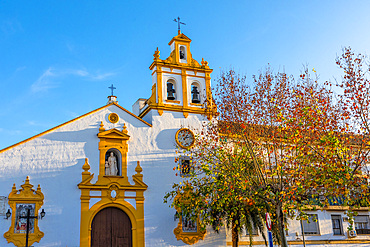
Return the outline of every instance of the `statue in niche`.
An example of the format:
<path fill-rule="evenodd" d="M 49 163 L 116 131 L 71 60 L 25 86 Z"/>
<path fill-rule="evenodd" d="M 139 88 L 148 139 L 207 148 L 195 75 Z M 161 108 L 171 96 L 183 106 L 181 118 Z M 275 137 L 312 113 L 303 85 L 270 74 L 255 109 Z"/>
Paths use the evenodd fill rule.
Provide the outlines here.
<path fill-rule="evenodd" d="M 108 158 L 105 163 L 105 175 L 112 176 L 116 176 L 118 175 L 117 158 L 116 158 L 114 153 L 112 152 L 110 152 L 110 156 Z"/>

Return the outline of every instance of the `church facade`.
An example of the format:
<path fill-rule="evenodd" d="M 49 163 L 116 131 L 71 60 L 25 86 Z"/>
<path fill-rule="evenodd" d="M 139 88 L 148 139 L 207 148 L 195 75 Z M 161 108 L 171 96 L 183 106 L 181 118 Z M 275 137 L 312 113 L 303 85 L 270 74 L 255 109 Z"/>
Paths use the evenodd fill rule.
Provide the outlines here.
<path fill-rule="evenodd" d="M 141 247 L 146 246 L 231 246 L 231 234 L 225 229 L 218 234 L 209 230 L 205 232 L 199 229 L 196 222 L 190 222 L 185 219 L 176 217 L 176 210 L 163 203 L 164 194 L 171 190 L 173 182 L 181 182 L 181 176 L 175 176 L 174 168 L 177 148 L 186 148 L 192 144 L 195 138 L 194 131 L 214 116 L 215 110 L 212 105 L 211 84 L 211 75 L 212 71 L 205 60 L 198 62 L 193 58 L 190 48 L 191 40 L 185 35 L 179 32 L 169 43 L 171 51 L 167 59 L 161 59 L 158 48 L 154 53 L 154 58 L 150 68 L 152 76 L 151 96 L 147 99 L 138 99 L 134 104 L 131 112 L 119 105 L 115 95 L 109 96 L 107 104 L 81 116 L 0 151 L 0 213 L 1 217 L 0 230 L 0 246 L 26 246 L 26 237 L 29 246 L 66 246 L 70 247 L 123 246 Z M 361 209 L 355 223 L 357 232 L 347 232 L 348 223 L 342 208 L 334 206 L 328 210 L 309 213 L 318 218 L 318 222 L 305 223 L 306 243 L 312 246 L 368 246 L 370 242 L 370 226 L 368 209 Z M 300 222 L 290 220 L 287 235 L 290 246 L 302 246 L 302 234 Z M 249 246 L 249 237 L 244 234 L 240 239 L 241 246 Z M 265 245 L 258 233 L 254 238 L 257 245 Z M 187 157 L 181 157 L 183 165 L 187 164 Z M 206 105 L 209 110 L 206 115 L 204 110 Z"/>

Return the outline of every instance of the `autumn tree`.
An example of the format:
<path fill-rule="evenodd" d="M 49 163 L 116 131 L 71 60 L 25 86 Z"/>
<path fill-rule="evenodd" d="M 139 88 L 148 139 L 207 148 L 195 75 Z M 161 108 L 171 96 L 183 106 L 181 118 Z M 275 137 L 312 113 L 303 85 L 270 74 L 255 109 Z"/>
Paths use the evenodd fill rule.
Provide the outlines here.
<path fill-rule="evenodd" d="M 197 140 L 197 146 L 202 148 L 192 149 L 191 153 L 185 152 L 192 157 L 193 168 L 189 170 L 181 183 L 172 185 L 174 190 L 165 196 L 165 201 L 170 198 L 174 199 L 172 205 L 178 210 L 181 216 L 192 217 L 193 221 L 199 220 L 201 227 L 212 226 L 213 230 L 219 233 L 221 227 L 225 225 L 231 229 L 233 246 L 238 246 L 239 239 L 239 235 L 243 229 L 249 234 L 251 244 L 254 231 L 259 231 L 266 242 L 263 220 L 267 206 L 266 202 L 254 197 L 253 192 L 247 189 L 251 186 L 245 178 L 249 176 L 253 176 L 253 172 L 248 153 L 242 146 L 232 145 L 227 141 L 227 138 L 219 136 L 217 126 L 210 124 L 205 127 Z M 178 171 L 183 170 L 180 161 Z"/>
<path fill-rule="evenodd" d="M 195 145 L 186 153 L 193 158 L 194 164 L 192 174 L 183 184 L 175 184 L 171 196 L 182 194 L 185 188 L 194 192 L 194 203 L 187 210 L 193 210 L 200 215 L 206 215 L 204 225 L 217 225 L 222 221 L 238 223 L 232 225 L 232 229 L 240 229 L 248 224 L 243 222 L 255 211 L 261 218 L 262 212 L 271 212 L 277 241 L 283 246 L 287 246 L 285 234 L 287 217 L 301 219 L 309 206 L 323 209 L 332 204 L 347 206 L 349 210 L 359 205 L 368 206 L 369 195 L 367 166 L 369 151 L 369 97 L 370 84 L 366 76 L 370 68 L 364 68 L 364 57 L 360 55 L 356 56 L 346 47 L 342 56 L 337 59 L 337 63 L 344 72 L 343 80 L 337 84 L 343 89 L 343 93 L 337 97 L 332 91 L 330 82 L 321 85 L 306 68 L 297 80 L 282 73 L 273 74 L 269 69 L 254 78 L 253 83 L 248 84 L 245 77 L 241 77 L 232 71 L 222 74 L 216 86 L 214 99 L 219 115 L 199 132 Z M 223 212 L 230 204 L 233 210 L 235 205 L 244 210 L 242 215 L 238 215 L 239 210 Z M 174 200 L 173 205 L 181 206 L 179 201 Z M 227 204 L 219 198 L 227 198 Z"/>
<path fill-rule="evenodd" d="M 347 152 L 343 161 L 348 165 L 352 165 L 353 175 L 359 171 L 368 177 L 368 170 L 366 164 L 369 164 L 370 140 L 370 82 L 368 77 L 370 69 L 370 64 L 365 55 L 359 54 L 355 55 L 349 47 L 343 49 L 342 56 L 338 57 L 336 63 L 342 69 L 344 74 L 341 81 L 336 84 L 343 90 L 343 94 L 340 97 L 339 102 L 344 113 L 341 117 L 343 121 L 343 128 L 346 135 L 343 139 L 348 144 L 354 144 L 352 148 Z"/>

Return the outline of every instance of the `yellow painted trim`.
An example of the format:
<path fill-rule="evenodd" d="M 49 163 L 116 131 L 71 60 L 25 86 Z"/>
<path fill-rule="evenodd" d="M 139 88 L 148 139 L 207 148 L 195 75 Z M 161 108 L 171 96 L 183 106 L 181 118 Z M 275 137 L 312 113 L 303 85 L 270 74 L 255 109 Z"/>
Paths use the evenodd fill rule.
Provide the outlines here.
<path fill-rule="evenodd" d="M 181 240 L 185 243 L 189 245 L 195 244 L 196 243 L 200 240 L 203 240 L 205 236 L 206 232 L 206 230 L 200 230 L 199 223 L 199 216 L 197 219 L 197 232 L 183 232 L 182 229 L 182 217 L 180 216 L 178 225 L 173 231 L 175 235 L 177 240 Z"/>
<path fill-rule="evenodd" d="M 148 101 L 148 107 L 139 114 L 139 117 L 142 118 L 152 110 L 157 110 L 159 115 L 162 115 L 164 111 L 182 112 L 185 118 L 191 113 L 196 114 L 202 114 L 206 115 L 208 119 L 212 119 L 216 114 L 216 108 L 213 106 L 212 95 L 210 84 L 210 75 L 213 70 L 209 68 L 207 61 L 202 60 L 200 65 L 192 56 L 190 48 L 190 44 L 191 40 L 183 34 L 179 33 L 180 34 L 174 37 L 169 43 L 170 47 L 173 43 L 174 47 L 167 59 L 159 59 L 159 53 L 158 48 L 155 52 L 153 61 L 149 68 L 152 72 L 153 77 L 157 72 L 156 79 L 156 103 L 154 100 Z M 170 75 L 180 75 L 181 77 L 183 102 L 182 106 L 178 105 L 170 105 L 162 102 L 170 102 L 162 99 L 164 98 L 163 92 L 165 92 L 163 82 L 163 73 Z M 192 104 L 189 100 L 187 78 L 201 78 L 205 80 L 206 86 L 206 98 L 209 105 L 207 105 L 207 111 L 200 106 L 204 106 L 204 104 Z M 186 46 L 187 59 L 187 63 L 181 63 L 179 59 L 179 47 L 182 45 Z M 174 72 L 173 69 L 179 69 L 182 73 Z M 163 71 L 163 68 L 169 68 L 170 71 Z M 194 75 L 188 75 L 187 72 L 194 72 Z M 199 73 L 204 73 L 204 75 L 200 77 Z"/>
<path fill-rule="evenodd" d="M 80 235 L 80 247 L 91 247 L 91 227 L 94 216 L 101 210 L 108 207 L 115 207 L 119 208 L 128 214 L 132 224 L 132 229 L 133 247 L 145 247 L 144 216 L 144 191 L 148 188 L 142 181 L 142 175 L 139 173 L 143 170 L 139 166 L 135 169 L 138 174 L 132 175 L 135 185 L 126 184 L 126 182 L 121 176 L 112 177 L 114 176 L 108 177 L 112 180 L 104 185 L 104 181 L 98 181 L 94 184 L 89 183 L 94 176 L 87 171 L 90 169 L 86 159 L 84 170 L 82 173 L 82 181 L 78 186 L 81 191 L 81 212 Z M 95 204 L 90 209 L 90 199 L 95 197 L 90 195 L 90 191 L 101 191 L 101 200 Z M 131 191 L 136 192 L 136 196 L 125 197 L 125 191 Z M 136 203 L 136 209 L 124 199 L 129 199 L 135 199 Z M 110 194 L 113 189 L 117 191 L 116 198 L 112 198 Z"/>
<path fill-rule="evenodd" d="M 182 223 L 181 208 L 175 207 L 175 208 L 180 216 L 179 221 L 177 226 L 173 231 L 175 235 L 177 240 L 181 240 L 185 243 L 191 245 L 198 242 L 199 240 L 203 240 L 205 236 L 206 232 L 206 229 L 202 230 L 200 227 L 199 216 L 197 218 L 197 232 L 183 232 L 182 227 Z M 187 201 L 181 198 L 184 194 L 179 194 L 175 197 L 179 198 L 180 196 L 180 200 L 184 203 L 187 203 Z M 184 193 L 186 194 L 190 193 L 188 191 Z"/>
<path fill-rule="evenodd" d="M 163 103 L 163 96 L 162 79 L 162 71 L 160 66 L 157 66 L 157 84 L 158 86 L 156 87 L 157 91 L 157 103 L 160 105 L 164 104 Z"/>
<path fill-rule="evenodd" d="M 99 166 L 99 175 L 97 184 L 104 184 L 108 183 L 112 180 L 105 175 L 105 162 L 106 154 L 109 149 L 115 149 L 119 151 L 121 155 L 121 164 L 117 164 L 121 172 L 121 176 L 124 180 L 124 184 L 128 184 L 127 169 L 127 156 L 128 146 L 127 142 L 130 137 L 127 133 L 127 131 L 125 128 L 121 131 L 116 129 L 112 129 L 107 131 L 105 131 L 98 133 L 98 138 L 100 139 L 99 144 L 100 159 Z M 104 180 L 110 180 L 108 181 L 102 181 Z M 113 176 L 114 178 L 118 176 Z"/>
<path fill-rule="evenodd" d="M 109 121 L 112 123 L 117 123 L 119 120 L 119 116 L 115 113 L 110 113 L 108 116 Z"/>
<path fill-rule="evenodd" d="M 171 103 L 175 103 L 180 104 L 181 102 L 177 100 L 165 100 L 165 102 Z"/>
<path fill-rule="evenodd" d="M 317 244 L 315 245 L 324 244 L 369 244 L 370 242 L 370 240 L 362 239 L 353 239 L 349 240 L 305 240 L 305 243 L 309 245 L 310 244 Z M 303 245 L 303 241 L 288 241 L 288 245 Z M 247 241 L 239 241 L 239 246 L 244 245 L 249 246 L 251 242 Z M 265 242 L 263 241 L 253 241 L 253 245 L 265 245 Z M 232 246 L 232 242 L 228 241 L 227 244 L 227 246 Z"/>
<path fill-rule="evenodd" d="M 22 189 L 16 190 L 15 183 L 8 197 L 8 203 L 12 210 L 11 225 L 8 232 L 4 233 L 4 237 L 8 243 L 12 242 L 16 246 L 25 246 L 26 234 L 24 233 L 14 233 L 16 218 L 16 208 L 17 204 L 21 203 L 30 204 L 35 204 L 35 210 L 33 216 L 37 216 L 38 212 L 43 204 L 44 197 L 39 184 L 37 190 L 32 189 L 33 185 L 29 183 L 29 177 L 27 176 L 25 183 L 21 185 Z M 34 232 L 29 234 L 28 242 L 29 246 L 36 242 L 40 242 L 40 241 L 44 235 L 40 230 L 38 226 L 38 218 L 34 218 Z"/>
<path fill-rule="evenodd" d="M 194 145 L 195 140 L 195 136 L 193 132 L 190 129 L 186 128 L 181 128 L 176 132 L 175 137 L 176 142 L 181 148 L 185 149 L 190 148 Z M 188 146 L 183 146 L 179 140 L 178 137 L 181 131 L 183 131 L 184 130 L 189 131 L 189 132 L 192 136 L 193 140 L 191 144 Z"/>
<path fill-rule="evenodd" d="M 59 128 L 71 123 L 96 112 L 112 105 L 116 105 L 118 107 L 122 110 L 139 120 L 144 123 L 150 127 L 152 127 L 152 125 L 148 123 L 134 114 L 130 112 L 116 103 L 114 102 L 107 105 L 103 106 L 85 114 L 66 122 L 59 125 L 50 129 L 40 133 L 36 135 L 26 139 L 22 141 L 0 150 L 0 153 L 10 149 L 27 142 L 32 140 L 36 138 L 44 135 Z"/>
<path fill-rule="evenodd" d="M 197 103 L 190 103 L 190 105 L 197 106 L 203 106 L 203 104 Z"/>
<path fill-rule="evenodd" d="M 216 110 L 214 109 L 211 111 L 208 110 L 207 113 L 204 108 L 194 107 L 191 106 L 185 107 L 178 105 L 173 105 L 165 104 L 162 106 L 158 106 L 158 104 L 151 104 L 138 116 L 142 118 L 151 110 L 159 110 L 163 112 L 164 111 L 181 112 L 189 114 L 189 113 L 196 114 L 204 115 L 208 117 L 210 119 L 216 115 Z"/>
<path fill-rule="evenodd" d="M 188 101 L 188 93 L 187 86 L 188 88 L 187 81 L 186 69 L 182 69 L 181 78 L 182 78 L 182 82 L 183 98 L 183 105 L 184 107 L 188 107 L 189 106 Z M 187 116 L 186 114 L 186 116 L 184 115 L 186 118 Z"/>
<path fill-rule="evenodd" d="M 347 206 L 331 206 L 323 207 L 307 205 L 307 206 L 304 207 L 304 210 L 311 211 L 323 210 L 328 211 L 345 211 L 351 209 Z M 352 210 L 357 211 L 370 211 L 370 208 L 368 207 L 358 207 L 360 208 L 355 208 Z"/>
<path fill-rule="evenodd" d="M 182 73 L 173 72 L 167 71 L 163 72 L 163 73 L 175 75 L 182 75 Z M 192 77 L 201 78 L 203 79 L 207 77 L 206 75 L 202 76 L 196 75 L 189 75 L 187 74 L 188 77 Z M 184 68 L 183 66 L 179 66 L 179 69 L 183 69 Z M 207 74 L 202 70 L 200 70 L 197 72 L 202 71 L 200 72 Z M 190 70 L 190 67 L 189 69 L 185 68 L 185 69 Z M 164 65 L 163 67 L 165 67 Z M 191 69 L 193 69 L 192 67 Z M 155 70 L 154 72 L 156 72 Z"/>
<path fill-rule="evenodd" d="M 167 44 L 170 45 L 175 41 L 185 41 L 183 42 L 187 41 L 189 44 L 192 40 L 184 34 L 182 33 L 180 33 L 180 34 L 172 38 L 170 42 Z"/>
<path fill-rule="evenodd" d="M 81 210 L 80 233 L 80 247 L 91 247 L 91 232 L 92 222 L 96 214 L 104 208 L 113 206 L 119 208 L 128 214 L 132 224 L 132 233 L 133 247 L 145 247 L 144 216 L 144 192 L 148 187 L 143 181 L 142 169 L 139 163 L 135 169 L 136 173 L 132 177 L 134 185 L 129 184 L 127 172 L 127 161 L 128 141 L 130 137 L 125 127 L 120 131 L 116 129 L 107 130 L 106 132 L 102 125 L 98 132 L 100 157 L 99 162 L 99 171 L 98 178 L 95 184 L 90 183 L 94 176 L 89 172 L 90 166 L 86 157 L 83 167 L 82 180 L 78 185 L 81 192 Z M 121 154 L 121 163 L 117 164 L 121 172 L 121 176 L 109 176 L 105 175 L 105 153 L 112 148 L 118 150 Z M 90 208 L 90 198 L 100 198 L 100 200 Z M 125 199 L 135 199 L 136 203 L 136 209 L 130 204 Z M 130 191 L 135 192 L 135 196 L 125 197 L 125 191 Z M 102 196 L 96 196 L 90 195 L 90 191 L 100 191 Z M 116 196 L 112 198 L 111 191 L 116 190 Z"/>

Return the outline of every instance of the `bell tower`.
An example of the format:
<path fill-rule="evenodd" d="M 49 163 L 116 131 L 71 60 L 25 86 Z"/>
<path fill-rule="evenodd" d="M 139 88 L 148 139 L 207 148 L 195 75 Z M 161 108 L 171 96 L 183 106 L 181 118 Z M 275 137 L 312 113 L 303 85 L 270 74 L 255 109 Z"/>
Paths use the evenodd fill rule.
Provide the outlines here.
<path fill-rule="evenodd" d="M 216 113 L 212 103 L 212 97 L 210 84 L 211 80 L 210 76 L 213 70 L 208 67 L 208 62 L 203 59 L 200 64 L 192 57 L 191 50 L 191 39 L 179 31 L 178 35 L 172 38 L 168 45 L 170 46 L 171 52 L 167 59 L 160 59 L 160 51 L 157 49 L 154 53 L 154 58 L 152 63 L 149 68 L 152 72 L 152 95 L 148 100 L 139 99 L 135 104 L 137 115 L 142 118 L 152 110 L 156 110 L 161 116 L 165 111 L 178 112 L 182 112 L 185 118 L 190 114 L 205 114 L 210 118 Z"/>

